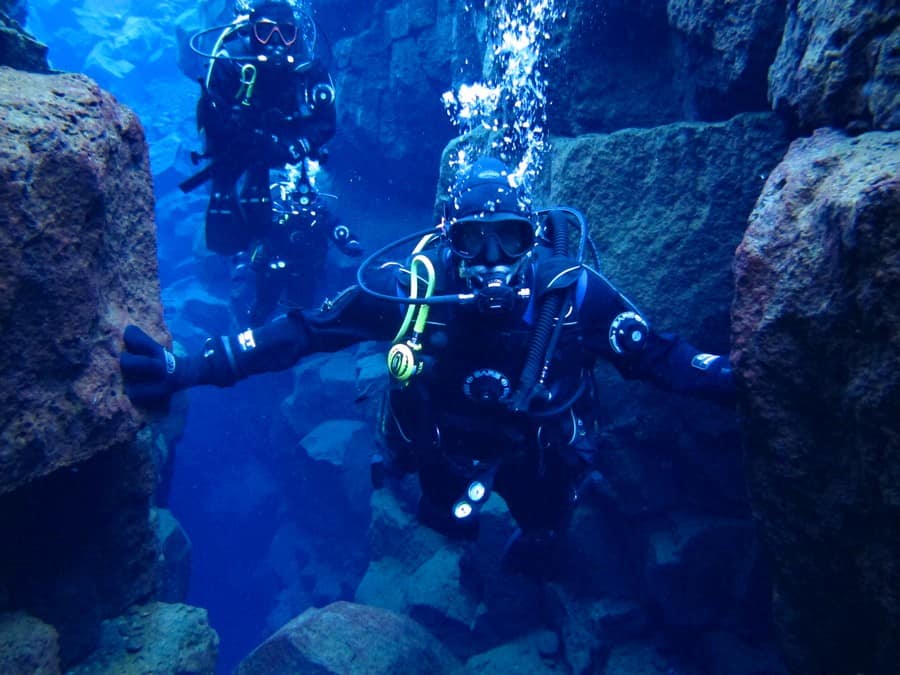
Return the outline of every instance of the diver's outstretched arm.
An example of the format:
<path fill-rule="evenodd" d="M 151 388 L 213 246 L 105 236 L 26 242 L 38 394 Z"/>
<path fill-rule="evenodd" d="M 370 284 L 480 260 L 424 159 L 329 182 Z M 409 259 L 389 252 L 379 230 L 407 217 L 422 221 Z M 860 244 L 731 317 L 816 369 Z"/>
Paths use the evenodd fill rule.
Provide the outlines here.
<path fill-rule="evenodd" d="M 183 389 L 200 385 L 230 386 L 239 380 L 259 373 L 279 371 L 290 367 L 306 354 L 335 351 L 362 341 L 391 339 L 401 317 L 399 305 L 376 299 L 353 286 L 316 311 L 297 311 L 279 317 L 255 329 L 248 329 L 236 335 L 208 338 L 201 353 L 177 357 L 136 326 L 130 325 L 123 331 L 124 348 L 119 358 L 127 395 L 136 403 L 152 405 L 163 402 L 172 394 Z"/>
<path fill-rule="evenodd" d="M 585 324 L 585 345 L 598 356 L 612 363 L 625 378 L 644 380 L 664 389 L 728 404 L 735 400 L 735 389 L 731 365 L 727 355 L 705 353 L 674 334 L 654 331 L 636 307 L 604 277 L 593 269 L 587 268 L 585 279 L 582 283 L 583 297 L 580 315 Z"/>

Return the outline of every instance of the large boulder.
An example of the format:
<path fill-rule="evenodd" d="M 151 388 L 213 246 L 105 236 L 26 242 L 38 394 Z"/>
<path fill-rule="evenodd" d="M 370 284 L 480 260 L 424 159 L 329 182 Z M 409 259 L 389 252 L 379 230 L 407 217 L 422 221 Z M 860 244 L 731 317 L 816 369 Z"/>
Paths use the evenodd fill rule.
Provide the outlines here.
<path fill-rule="evenodd" d="M 147 673 L 178 673 L 184 675 L 212 675 L 215 671 L 219 639 L 217 633 L 209 625 L 206 610 L 185 605 L 153 602 L 130 608 L 125 614 L 103 622 L 99 647 L 89 658 L 67 671 L 68 675 L 102 675 L 113 673 L 120 675 L 141 675 Z"/>
<path fill-rule="evenodd" d="M 25 613 L 18 612 L 0 614 L 0 673 L 28 673 L 32 675 L 57 675 L 61 674 L 59 658 L 58 635 L 54 628 Z"/>
<path fill-rule="evenodd" d="M 796 141 L 782 163 L 770 174 L 735 257 L 736 291 L 733 307 L 733 363 L 740 382 L 751 496 L 775 566 L 775 617 L 792 673 L 844 672 L 893 673 L 900 662 L 900 560 L 900 419 L 897 406 L 900 378 L 900 133 L 875 132 L 852 138 L 832 129 Z"/>
<path fill-rule="evenodd" d="M 391 481 L 390 489 L 377 490 L 372 498 L 373 513 L 370 536 L 373 559 L 356 591 L 356 601 L 393 610 L 410 616 L 436 635 L 460 658 L 466 658 L 538 629 L 546 623 L 540 586 L 524 576 L 506 573 L 501 566 L 503 550 L 514 526 L 505 504 L 498 496 L 492 495 L 479 514 L 479 537 L 473 542 L 451 540 L 415 520 L 412 478 L 402 482 Z"/>
<path fill-rule="evenodd" d="M 568 205 L 582 210 L 600 252 L 600 270 L 643 311 L 656 330 L 675 332 L 705 352 L 729 353 L 729 311 L 732 295 L 732 257 L 764 179 L 781 158 L 788 143 L 785 128 L 772 113 L 743 114 L 722 123 L 679 123 L 651 129 L 629 129 L 606 135 L 588 134 L 573 139 L 553 138 L 555 150 L 549 172 L 551 187 L 540 203 Z M 642 519 L 680 508 L 747 517 L 741 470 L 737 421 L 733 411 L 662 392 L 642 382 L 627 382 L 605 365 L 597 372 L 601 394 L 597 410 L 603 448 L 597 460 L 612 489 L 616 509 Z"/>
<path fill-rule="evenodd" d="M 0 134 L 6 140 L 0 150 L 0 214 L 5 225 L 0 235 L 0 325 L 11 348 L 0 357 L 3 386 L 0 390 L 0 495 L 60 468 L 71 466 L 130 441 L 143 420 L 122 393 L 117 357 L 123 325 L 134 320 L 162 340 L 166 338 L 159 301 L 152 189 L 146 144 L 138 118 L 82 75 L 35 75 L 0 67 Z"/>
<path fill-rule="evenodd" d="M 588 134 L 573 138 L 553 138 L 554 152 L 550 169 L 551 188 L 546 202 L 572 206 L 583 211 L 600 252 L 603 271 L 653 319 L 710 350 L 722 350 L 728 347 L 728 309 L 732 294 L 731 259 L 764 180 L 783 155 L 788 142 L 786 130 L 772 114 L 744 114 L 722 123 L 679 123 L 651 129 L 630 129 L 606 135 Z"/>
<path fill-rule="evenodd" d="M 156 586 L 157 542 L 149 518 L 149 501 L 158 481 L 154 457 L 159 438 L 123 394 L 118 364 L 122 326 L 138 321 L 160 340 L 165 340 L 157 277 L 152 188 L 143 131 L 135 115 L 84 76 L 32 74 L 0 66 L 0 219 L 4 223 L 0 235 L 0 326 L 10 346 L 0 358 L 0 540 L 6 553 L 0 563 L 0 609 L 25 610 L 57 629 L 63 667 L 91 651 L 99 637 L 101 620 L 152 594 Z"/>
<path fill-rule="evenodd" d="M 403 673 L 427 675 L 450 672 L 459 665 L 452 655 L 428 632 L 412 620 L 391 611 L 347 602 L 337 602 L 320 609 L 311 608 L 283 627 L 242 661 L 235 675 L 288 675 L 300 672 L 349 675 L 361 675 L 367 673 Z"/>
<path fill-rule="evenodd" d="M 882 0 L 862 0 L 851 3 L 825 2 L 818 0 L 793 0 L 789 4 L 787 23 L 782 42 L 769 74 L 769 95 L 775 109 L 794 116 L 802 128 L 809 129 L 826 126 L 837 126 L 855 129 L 900 129 L 900 5 Z"/>

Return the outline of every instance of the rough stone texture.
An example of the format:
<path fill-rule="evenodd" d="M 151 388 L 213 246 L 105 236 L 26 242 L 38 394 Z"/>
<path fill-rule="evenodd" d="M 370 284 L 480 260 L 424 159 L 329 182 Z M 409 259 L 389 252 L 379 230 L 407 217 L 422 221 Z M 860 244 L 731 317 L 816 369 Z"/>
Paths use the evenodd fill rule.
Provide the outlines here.
<path fill-rule="evenodd" d="M 0 65 L 7 66 L 26 71 L 45 73 L 50 70 L 47 60 L 47 46 L 41 43 L 21 29 L 19 22 L 4 13 L 4 9 L 0 5 Z"/>
<path fill-rule="evenodd" d="M 57 675 L 61 672 L 59 660 L 58 636 L 54 628 L 25 613 L 24 612 L 0 614 L 0 673 L 8 674 L 27 673 L 31 675 Z"/>
<path fill-rule="evenodd" d="M 566 659 L 574 673 L 599 672 L 598 663 L 600 654 L 607 652 L 612 646 L 625 643 L 648 632 L 649 616 L 637 602 L 607 598 L 598 600 L 570 597 L 565 589 L 555 584 L 548 587 L 547 596 L 553 622 L 560 634 Z"/>
<path fill-rule="evenodd" d="M 480 533 L 476 542 L 453 541 L 417 522 L 414 516 L 418 488 L 411 477 L 401 483 L 376 492 L 373 496 L 373 517 L 370 529 L 372 560 L 356 592 L 356 601 L 393 610 L 411 616 L 435 635 L 458 657 L 465 659 L 546 625 L 540 586 L 524 576 L 506 573 L 501 566 L 503 550 L 514 526 L 503 500 L 493 494 L 480 513 Z M 580 560 L 587 566 L 592 561 Z"/>
<path fill-rule="evenodd" d="M 0 11 L 19 23 L 20 24 L 24 24 L 27 17 L 27 13 L 26 0 L 0 0 Z"/>
<path fill-rule="evenodd" d="M 151 457 L 149 430 L 143 431 L 138 441 L 92 457 L 69 470 L 60 470 L 0 497 L 0 572 L 0 597 L 4 587 L 8 592 L 6 603 L 0 598 L 0 609 L 24 610 L 53 626 L 59 634 L 60 656 L 63 667 L 92 651 L 99 637 L 101 619 L 121 613 L 127 606 L 150 596 L 156 590 L 158 554 L 155 535 L 148 519 L 148 504 L 156 479 Z"/>
<path fill-rule="evenodd" d="M 565 665 L 557 661 L 559 654 L 559 641 L 555 633 L 548 630 L 543 630 L 508 643 L 468 659 L 464 667 L 454 675 L 470 675 L 476 673 L 531 673 L 538 674 L 567 673 L 571 672 Z"/>
<path fill-rule="evenodd" d="M 179 522 L 168 509 L 154 509 L 152 513 L 152 521 L 155 525 L 160 550 L 159 571 L 160 579 L 157 597 L 160 601 L 173 603 L 184 602 L 187 596 L 190 578 L 191 558 L 191 541 Z"/>
<path fill-rule="evenodd" d="M 673 331 L 702 350 L 714 353 L 729 352 L 729 311 L 732 295 L 731 260 L 763 181 L 782 156 L 788 142 L 783 127 L 771 113 L 741 115 L 725 123 L 670 125 L 647 130 L 631 129 L 608 135 L 586 135 L 573 139 L 553 139 L 555 150 L 550 168 L 551 190 L 539 203 L 569 205 L 583 210 L 600 253 L 600 270 L 639 307 L 657 331 Z M 663 392 L 643 382 L 623 382 L 620 374 L 602 363 L 597 373 L 601 394 L 596 413 L 600 422 L 600 469 L 611 487 L 611 500 L 624 514 L 642 519 L 679 509 L 747 517 L 736 419 L 734 411 Z M 637 532 L 630 527 L 623 538 L 633 537 Z"/>
<path fill-rule="evenodd" d="M 442 148 L 455 133 L 442 107 L 441 96 L 459 76 L 459 71 L 481 73 L 465 63 L 480 64 L 474 24 L 476 12 L 463 12 L 463 0 L 411 0 L 397 4 L 379 0 L 371 10 L 372 19 L 364 31 L 335 43 L 335 65 L 339 134 L 332 144 L 336 160 L 341 155 L 352 159 L 354 171 L 373 176 L 402 176 L 400 180 L 388 181 L 394 194 L 420 195 L 433 189 Z"/>
<path fill-rule="evenodd" d="M 897 26 L 880 44 L 875 67 L 873 73 L 873 79 L 869 92 L 869 103 L 873 116 L 873 123 L 876 128 L 896 130 L 900 128 L 900 26 Z"/>
<path fill-rule="evenodd" d="M 674 82 L 677 65 L 672 58 L 665 0 L 644 0 L 638 3 L 619 0 L 578 0 L 569 4 L 566 19 L 560 22 L 555 39 L 548 72 L 549 125 L 554 134 L 573 135 L 588 133 L 604 133 L 627 127 L 649 127 L 683 120 L 682 101 Z"/>
<path fill-rule="evenodd" d="M 753 599 L 765 597 L 765 588 L 759 584 L 755 572 L 759 567 L 759 545 L 752 525 L 748 520 L 700 518 L 684 514 L 672 514 L 671 518 L 648 537 L 648 554 L 644 572 L 643 599 L 646 605 L 659 612 L 667 625 L 696 630 L 725 625 L 753 605 Z"/>
<path fill-rule="evenodd" d="M 206 610 L 185 605 L 155 602 L 133 607 L 123 615 L 103 622 L 100 646 L 88 659 L 67 671 L 67 675 L 144 675 L 148 673 L 177 673 L 181 675 L 213 675 L 217 661 L 218 636 L 208 623 Z"/>
<path fill-rule="evenodd" d="M 653 319 L 695 342 L 702 340 L 707 350 L 728 349 L 728 309 L 732 294 L 731 259 L 764 179 L 781 158 L 788 143 L 785 130 L 772 114 L 742 114 L 727 122 L 710 124 L 675 124 L 646 130 L 630 129 L 607 135 L 587 134 L 574 139 L 555 138 L 550 175 L 552 188 L 546 202 L 573 206 L 584 212 L 600 252 L 603 272 Z"/>
<path fill-rule="evenodd" d="M 785 0 L 746 0 L 727 2 L 720 0 L 668 0 L 667 6 L 669 21 L 678 38 L 676 52 L 680 66 L 679 78 L 686 97 L 686 110 L 693 110 L 702 119 L 718 119 L 742 112 L 766 109 L 767 73 L 776 53 L 785 21 Z"/>
<path fill-rule="evenodd" d="M 831 129 L 794 142 L 786 158 L 770 175 L 735 258 L 736 290 L 733 308 L 733 362 L 740 381 L 751 495 L 775 566 L 775 617 L 792 673 L 848 672 L 895 673 L 900 654 L 900 437 L 900 215 L 900 133 L 873 132 L 852 139 Z"/>
<path fill-rule="evenodd" d="M 148 519 L 149 499 L 157 482 L 152 429 L 138 433 L 143 420 L 123 395 L 117 359 L 123 325 L 136 320 L 164 340 L 156 268 L 152 189 L 143 132 L 135 116 L 84 76 L 32 74 L 0 67 L 0 221 L 0 249 L 0 329 L 14 347 L 0 357 L 0 535 L 3 550 L 15 553 L 0 558 L 0 599 L 4 608 L 26 610 L 58 630 L 62 666 L 84 656 L 97 644 L 100 620 L 155 592 L 156 540 Z"/>
<path fill-rule="evenodd" d="M 849 3 L 838 0 L 789 0 L 788 17 L 783 40 L 769 74 L 769 96 L 775 109 L 793 115 L 804 129 L 833 126 L 855 130 L 900 128 L 900 8 L 893 0 L 858 0 Z"/>
<path fill-rule="evenodd" d="M 297 672 L 343 675 L 360 675 L 366 673 L 402 673 L 430 675 L 449 672 L 459 666 L 454 657 L 428 632 L 412 620 L 390 611 L 347 602 L 337 602 L 320 609 L 310 609 L 282 628 L 247 657 L 235 671 L 236 675 L 289 675 Z"/>
<path fill-rule="evenodd" d="M 410 616 L 436 635 L 440 636 L 443 643 L 459 655 L 480 638 L 471 631 L 479 614 L 484 612 L 480 590 L 465 589 L 461 582 L 461 563 L 465 553 L 465 544 L 451 541 L 434 531 L 421 526 L 414 518 L 414 508 L 402 503 L 392 489 L 376 491 L 372 498 L 373 516 L 370 528 L 373 559 L 357 589 L 355 600 L 364 604 L 382 607 Z"/>
<path fill-rule="evenodd" d="M 550 107 L 549 122 L 552 132 L 565 135 L 609 132 L 628 127 L 649 127 L 686 120 L 723 120 L 741 112 L 767 110 L 767 73 L 777 49 L 784 22 L 784 0 L 754 0 L 750 2 L 722 2 L 711 0 L 644 0 L 638 3 L 621 0 L 577 0 L 567 5 L 567 15 L 557 28 L 548 71 Z"/>
<path fill-rule="evenodd" d="M 0 217 L 5 225 L 0 233 L 0 330 L 15 348 L 0 355 L 0 494 L 61 468 L 71 466 L 130 441 L 142 420 L 122 392 L 117 360 L 123 326 L 130 321 L 139 322 L 160 339 L 164 339 L 157 276 L 152 187 L 143 133 L 136 117 L 85 77 L 76 75 L 35 75 L 0 67 L 0 135 L 5 139 L 0 152 Z"/>

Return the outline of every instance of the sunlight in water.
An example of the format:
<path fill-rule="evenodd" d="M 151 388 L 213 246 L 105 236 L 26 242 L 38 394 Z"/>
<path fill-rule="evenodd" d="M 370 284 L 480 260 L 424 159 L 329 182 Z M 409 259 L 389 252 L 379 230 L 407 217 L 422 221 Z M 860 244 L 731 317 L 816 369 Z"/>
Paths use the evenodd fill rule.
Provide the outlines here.
<path fill-rule="evenodd" d="M 462 135 L 480 128 L 489 131 L 488 147 L 477 147 L 473 141 L 465 142 L 451 162 L 456 169 L 463 170 L 479 157 L 488 154 L 499 157 L 509 165 L 513 172 L 511 182 L 529 187 L 540 172 L 547 147 L 546 134 L 546 48 L 550 41 L 553 24 L 565 15 L 564 0 L 488 0 L 485 5 L 488 42 L 483 70 L 483 82 L 460 85 L 458 89 L 445 92 L 442 98 L 446 111 Z M 464 11 L 473 11 L 467 4 Z"/>

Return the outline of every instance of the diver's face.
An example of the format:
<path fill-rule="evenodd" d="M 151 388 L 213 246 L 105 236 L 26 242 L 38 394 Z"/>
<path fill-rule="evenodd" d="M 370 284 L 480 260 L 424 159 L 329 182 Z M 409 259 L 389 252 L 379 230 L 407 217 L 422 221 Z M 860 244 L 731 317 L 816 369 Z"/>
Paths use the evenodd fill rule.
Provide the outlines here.
<path fill-rule="evenodd" d="M 460 277 L 471 289 L 491 289 L 491 293 L 503 295 L 502 302 L 498 300 L 497 307 L 508 309 L 512 304 L 512 290 L 509 286 L 518 273 L 527 254 L 534 247 L 535 237 L 532 222 L 520 217 L 485 221 L 480 220 L 458 221 L 451 224 L 448 234 L 450 247 L 454 254 L 463 261 L 459 268 Z"/>

